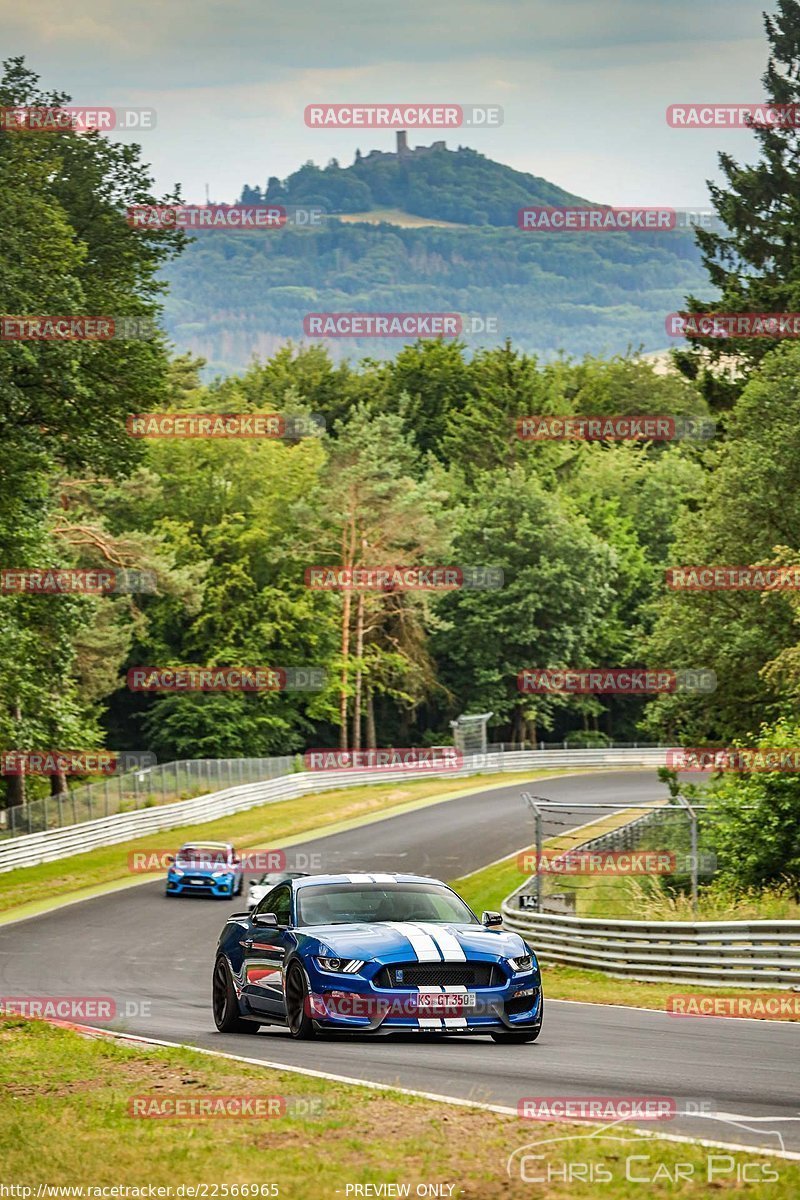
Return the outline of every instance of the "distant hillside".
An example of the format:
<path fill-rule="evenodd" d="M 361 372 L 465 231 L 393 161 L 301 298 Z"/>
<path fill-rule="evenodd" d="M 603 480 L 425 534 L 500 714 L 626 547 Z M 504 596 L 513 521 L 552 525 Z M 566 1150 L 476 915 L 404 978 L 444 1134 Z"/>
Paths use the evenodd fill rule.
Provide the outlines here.
<path fill-rule="evenodd" d="M 517 210 L 524 205 L 562 205 L 586 202 L 542 178 L 514 170 L 463 146 L 452 152 L 442 142 L 394 153 L 373 151 L 344 168 L 334 159 L 323 170 L 309 162 L 282 182 L 272 176 L 264 189 L 245 186 L 240 200 L 247 205 L 262 202 L 320 206 L 332 213 L 356 213 L 391 207 L 422 217 L 470 225 L 510 226 L 516 223 Z"/>
<path fill-rule="evenodd" d="M 244 188 L 243 203 L 280 202 L 336 209 L 347 219 L 330 218 L 321 228 L 245 233 L 201 234 L 166 274 L 171 287 L 165 308 L 167 327 L 178 349 L 207 357 L 210 372 L 229 373 L 274 352 L 283 342 L 304 340 L 303 318 L 310 312 L 457 312 L 490 321 L 487 331 L 463 338 L 470 347 L 497 345 L 508 336 L 521 348 L 550 359 L 562 351 L 574 356 L 620 354 L 632 347 L 657 352 L 670 344 L 664 328 L 666 315 L 680 308 L 687 293 L 710 295 L 693 237 L 684 231 L 620 233 L 530 233 L 516 227 L 516 209 L 525 204 L 587 203 L 542 179 L 507 168 L 465 148 L 452 152 L 436 147 L 399 154 L 370 153 L 346 169 L 333 162 L 323 170 L 309 163 L 282 182 L 272 177 L 265 189 Z M 392 357 L 403 343 L 400 338 L 380 340 L 331 339 L 326 343 L 333 357 Z"/>

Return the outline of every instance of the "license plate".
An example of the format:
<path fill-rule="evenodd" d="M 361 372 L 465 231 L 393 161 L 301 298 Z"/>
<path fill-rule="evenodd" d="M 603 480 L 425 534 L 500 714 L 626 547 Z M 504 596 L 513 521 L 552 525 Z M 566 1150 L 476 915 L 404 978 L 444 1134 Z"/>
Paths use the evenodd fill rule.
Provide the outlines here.
<path fill-rule="evenodd" d="M 472 1008 L 476 1007 L 476 993 L 420 993 L 418 1000 L 418 1007 L 428 1009 L 451 1009 Z"/>
<path fill-rule="evenodd" d="M 205 886 L 205 881 L 197 879 L 189 880 L 191 886 Z"/>

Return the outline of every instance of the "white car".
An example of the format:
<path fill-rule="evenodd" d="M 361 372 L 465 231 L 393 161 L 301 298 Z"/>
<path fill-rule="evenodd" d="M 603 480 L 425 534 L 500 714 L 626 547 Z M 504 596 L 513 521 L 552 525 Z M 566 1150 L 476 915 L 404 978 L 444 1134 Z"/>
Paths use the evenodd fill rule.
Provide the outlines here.
<path fill-rule="evenodd" d="M 284 881 L 306 876 L 307 872 L 295 871 L 272 871 L 264 874 L 258 879 L 250 879 L 247 895 L 247 906 L 249 910 L 255 907 L 271 888 Z"/>

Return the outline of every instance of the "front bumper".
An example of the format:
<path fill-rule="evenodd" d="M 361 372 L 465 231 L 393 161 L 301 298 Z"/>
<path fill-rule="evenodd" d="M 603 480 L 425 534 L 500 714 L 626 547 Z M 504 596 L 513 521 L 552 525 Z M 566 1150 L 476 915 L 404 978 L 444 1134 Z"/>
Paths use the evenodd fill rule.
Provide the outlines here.
<path fill-rule="evenodd" d="M 424 1032 L 464 1035 L 539 1028 L 542 1022 L 543 1000 L 539 976 L 531 973 L 497 987 L 478 987 L 466 989 L 438 988 L 374 988 L 367 980 L 336 976 L 328 980 L 316 975 L 308 1001 L 310 1015 L 320 1029 L 372 1033 Z M 458 999 L 466 992 L 475 997 L 474 1005 L 467 1007 Z"/>
<path fill-rule="evenodd" d="M 167 877 L 166 888 L 167 893 L 171 895 L 193 894 L 229 897 L 235 895 L 236 877 L 218 879 L 195 873 L 181 877 Z"/>

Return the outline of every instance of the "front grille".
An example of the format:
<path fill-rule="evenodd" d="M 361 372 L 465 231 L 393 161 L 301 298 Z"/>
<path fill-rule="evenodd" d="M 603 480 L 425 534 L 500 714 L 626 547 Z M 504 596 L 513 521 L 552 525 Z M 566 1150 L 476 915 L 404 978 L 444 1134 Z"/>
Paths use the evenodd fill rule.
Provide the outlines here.
<path fill-rule="evenodd" d="M 502 976 L 495 964 L 482 962 L 467 962 L 454 963 L 404 963 L 386 964 L 376 976 L 374 982 L 377 987 L 438 986 L 463 986 L 468 988 L 498 986 L 503 982 Z"/>

